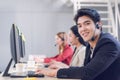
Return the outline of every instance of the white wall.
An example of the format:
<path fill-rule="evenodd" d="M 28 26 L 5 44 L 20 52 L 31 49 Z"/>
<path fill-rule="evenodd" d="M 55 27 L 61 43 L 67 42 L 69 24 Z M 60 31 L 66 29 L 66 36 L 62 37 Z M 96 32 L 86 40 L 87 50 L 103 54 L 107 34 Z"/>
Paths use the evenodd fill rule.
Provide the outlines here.
<path fill-rule="evenodd" d="M 11 55 L 10 54 L 10 42 L 9 38 L 10 34 L 10 29 L 12 25 L 12 23 L 15 23 L 18 27 L 24 34 L 26 39 L 26 54 L 45 54 L 48 56 L 52 56 L 58 53 L 55 47 L 54 46 L 54 36 L 57 32 L 62 31 L 66 31 L 66 33 L 73 24 L 73 12 L 72 7 L 69 7 L 65 5 L 59 4 L 59 6 L 57 1 L 58 0 L 0 0 L 0 55 L 1 53 L 0 60 L 0 70 L 3 71 L 8 63 L 9 60 Z M 58 6 L 56 6 L 57 4 Z"/>

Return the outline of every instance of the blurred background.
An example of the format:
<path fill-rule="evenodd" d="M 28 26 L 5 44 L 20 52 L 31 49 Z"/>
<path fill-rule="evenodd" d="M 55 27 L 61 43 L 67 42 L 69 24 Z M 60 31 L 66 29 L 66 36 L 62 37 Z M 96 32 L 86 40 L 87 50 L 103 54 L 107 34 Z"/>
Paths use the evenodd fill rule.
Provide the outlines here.
<path fill-rule="evenodd" d="M 115 0 L 96 0 L 92 1 L 88 0 L 0 0 L 0 55 L 1 53 L 0 60 L 0 71 L 3 71 L 8 63 L 11 57 L 10 44 L 10 30 L 12 26 L 12 24 L 15 24 L 24 35 L 26 40 L 25 46 L 26 50 L 26 56 L 27 58 L 29 54 L 44 54 L 48 56 L 52 56 L 57 54 L 57 48 L 54 46 L 55 42 L 54 37 L 57 32 L 63 31 L 68 32 L 70 27 L 74 24 L 73 18 L 77 10 L 78 9 L 84 7 L 94 8 L 98 10 L 102 17 L 104 31 L 109 32 L 115 36 L 119 41 L 120 39 L 119 34 L 120 22 L 120 1 Z"/>

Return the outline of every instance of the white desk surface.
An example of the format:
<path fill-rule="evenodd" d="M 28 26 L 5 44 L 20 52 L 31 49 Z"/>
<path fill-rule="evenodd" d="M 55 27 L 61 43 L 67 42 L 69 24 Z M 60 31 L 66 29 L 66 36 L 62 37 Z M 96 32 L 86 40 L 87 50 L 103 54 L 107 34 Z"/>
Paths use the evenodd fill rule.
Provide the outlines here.
<path fill-rule="evenodd" d="M 37 78 L 37 80 L 81 80 L 79 79 L 61 79 L 53 77 L 49 77 L 45 76 L 46 77 Z M 17 78 L 5 77 L 2 76 L 3 73 L 1 73 L 0 76 L 0 80 L 24 80 L 24 78 Z M 10 72 L 13 71 L 15 70 L 13 69 L 11 70 L 10 68 Z"/>

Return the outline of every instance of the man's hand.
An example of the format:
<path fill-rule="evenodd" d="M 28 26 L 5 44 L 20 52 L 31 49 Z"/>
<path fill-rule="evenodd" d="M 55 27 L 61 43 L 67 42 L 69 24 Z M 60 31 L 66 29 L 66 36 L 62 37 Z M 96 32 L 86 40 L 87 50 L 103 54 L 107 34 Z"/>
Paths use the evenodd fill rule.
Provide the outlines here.
<path fill-rule="evenodd" d="M 60 69 L 55 69 L 43 68 L 45 69 L 40 69 L 36 70 L 36 74 L 44 74 L 45 76 L 56 77 L 57 73 L 57 71 Z"/>

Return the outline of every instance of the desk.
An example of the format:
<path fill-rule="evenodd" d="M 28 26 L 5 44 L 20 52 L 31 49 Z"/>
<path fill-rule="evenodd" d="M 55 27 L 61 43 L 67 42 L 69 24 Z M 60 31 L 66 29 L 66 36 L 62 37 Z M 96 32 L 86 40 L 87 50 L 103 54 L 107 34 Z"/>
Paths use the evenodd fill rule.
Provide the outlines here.
<path fill-rule="evenodd" d="M 53 77 L 49 77 L 45 76 L 46 77 L 37 78 L 37 80 L 81 80 L 79 79 L 61 79 Z M 0 80 L 24 80 L 24 78 L 17 78 L 5 77 L 1 76 L 4 74 L 2 72 L 0 75 Z M 16 70 L 13 68 L 11 68 L 9 72 L 14 72 Z M 34 69 L 33 68 L 33 70 L 34 70 Z"/>
<path fill-rule="evenodd" d="M 43 78 L 37 78 L 37 80 L 80 80 L 78 79 L 61 79 L 50 77 L 45 77 Z M 0 80 L 23 80 L 25 78 L 16 78 L 4 77 L 0 76 Z"/>

